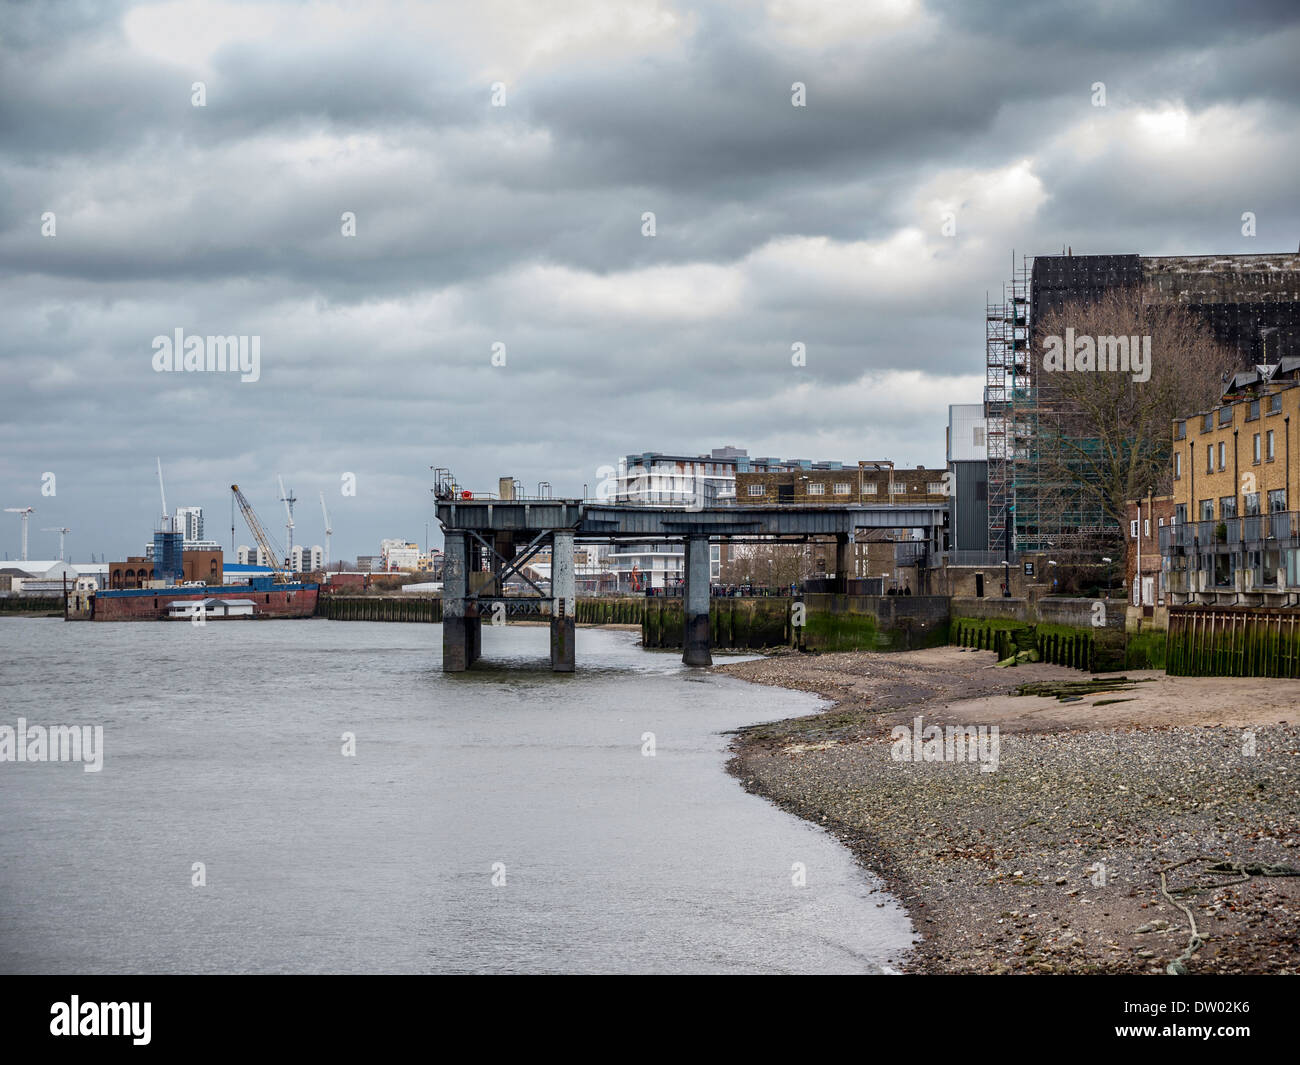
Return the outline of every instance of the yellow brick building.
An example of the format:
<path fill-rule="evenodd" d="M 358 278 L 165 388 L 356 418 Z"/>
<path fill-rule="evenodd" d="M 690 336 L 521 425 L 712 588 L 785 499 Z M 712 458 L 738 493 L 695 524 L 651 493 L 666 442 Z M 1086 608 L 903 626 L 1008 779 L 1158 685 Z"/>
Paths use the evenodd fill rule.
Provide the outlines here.
<path fill-rule="evenodd" d="M 1270 373 L 1257 371 L 1238 374 L 1229 385 L 1221 405 L 1175 421 L 1173 429 L 1173 481 L 1174 524 L 1161 531 L 1160 545 L 1167 586 L 1174 603 L 1289 605 L 1300 602 L 1300 523 L 1291 507 L 1300 489 L 1295 480 L 1300 474 L 1292 432 L 1300 428 L 1300 383 L 1294 378 L 1300 367 L 1287 367 L 1288 359 Z"/>

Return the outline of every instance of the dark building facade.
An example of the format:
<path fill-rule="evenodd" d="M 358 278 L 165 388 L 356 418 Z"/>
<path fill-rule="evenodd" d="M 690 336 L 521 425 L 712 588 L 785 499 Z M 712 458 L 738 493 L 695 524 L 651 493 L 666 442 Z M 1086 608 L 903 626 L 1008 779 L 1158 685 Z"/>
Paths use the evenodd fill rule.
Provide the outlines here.
<path fill-rule="evenodd" d="M 1256 255 L 1146 256 L 1136 254 L 1035 256 L 1030 275 L 1030 321 L 1040 321 L 1040 316 L 1071 301 L 1091 301 L 1115 287 L 1146 287 L 1149 300 L 1184 304 L 1208 326 L 1220 343 L 1239 352 L 1243 369 L 1262 363 L 1276 363 L 1281 357 L 1300 356 L 1300 252 Z"/>

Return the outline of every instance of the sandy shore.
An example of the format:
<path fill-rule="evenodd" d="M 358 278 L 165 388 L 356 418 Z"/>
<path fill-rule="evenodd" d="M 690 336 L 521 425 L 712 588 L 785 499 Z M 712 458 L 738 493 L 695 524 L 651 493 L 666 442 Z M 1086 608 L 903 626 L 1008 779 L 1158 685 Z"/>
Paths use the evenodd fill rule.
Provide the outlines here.
<path fill-rule="evenodd" d="M 1205 944 L 1186 961 L 1189 972 L 1300 973 L 1300 877 L 1206 873 L 1215 861 L 1300 868 L 1300 682 L 1241 678 L 1171 678 L 1152 671 L 1125 674 L 1140 684 L 1071 701 L 1013 694 L 1019 684 L 1085 680 L 1081 672 L 1040 663 L 997 670 L 992 653 L 948 647 L 894 654 L 779 655 L 716 669 L 747 680 L 817 693 L 833 703 L 820 715 L 742 730 L 731 767 L 745 787 L 834 832 L 904 901 L 923 939 L 902 964 L 914 972 L 1163 972 L 1190 944 L 1188 915 L 1161 894 L 1160 869 L 1198 859 L 1166 874 L 1169 889 L 1190 910 Z M 890 741 L 893 726 L 912 726 L 918 715 L 927 726 L 999 727 L 996 770 L 972 762 L 901 760 L 920 748 Z"/>

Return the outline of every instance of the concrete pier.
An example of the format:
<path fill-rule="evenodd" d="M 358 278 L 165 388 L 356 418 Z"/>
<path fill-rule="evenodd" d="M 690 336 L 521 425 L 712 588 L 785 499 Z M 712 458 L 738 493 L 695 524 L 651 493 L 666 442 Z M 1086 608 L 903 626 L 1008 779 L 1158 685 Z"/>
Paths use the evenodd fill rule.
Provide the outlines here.
<path fill-rule="evenodd" d="M 552 538 L 552 609 L 550 627 L 551 666 L 554 672 L 574 672 L 576 667 L 575 630 L 576 612 L 576 590 L 574 554 L 574 532 L 570 530 L 556 530 Z"/>
<path fill-rule="evenodd" d="M 854 576 L 853 569 L 853 544 L 851 538 L 848 534 L 839 534 L 836 536 L 835 559 L 836 591 L 842 593 L 848 592 L 848 580 Z"/>
<path fill-rule="evenodd" d="M 443 619 L 443 672 L 457 672 L 466 670 L 471 663 L 467 633 L 466 614 L 467 604 L 467 537 L 465 533 L 449 532 L 445 536 L 444 559 Z"/>
<path fill-rule="evenodd" d="M 712 662 L 710 647 L 710 549 L 708 536 L 689 536 L 685 542 L 685 564 L 683 662 L 690 666 L 710 666 Z"/>
<path fill-rule="evenodd" d="M 477 659 L 480 647 L 479 614 L 505 603 L 513 614 L 550 612 L 552 670 L 571 673 L 576 667 L 574 636 L 577 615 L 574 543 L 649 542 L 686 542 L 686 580 L 682 604 L 683 662 L 692 666 L 711 666 L 710 577 L 712 542 L 805 542 L 835 538 L 836 573 L 841 582 L 852 575 L 852 542 L 856 529 L 905 529 L 926 527 L 934 537 L 943 523 L 947 504 L 812 506 L 748 506 L 722 505 L 685 509 L 680 506 L 610 503 L 521 495 L 511 479 L 501 479 L 496 496 L 479 498 L 458 489 L 446 476 L 437 489 L 436 513 L 447 539 L 444 587 L 444 670 L 465 670 Z M 663 601 L 638 610 L 652 639 L 662 640 L 662 624 L 679 625 L 674 609 L 671 622 L 665 622 Z M 548 589 L 529 575 L 528 563 L 549 544 L 552 550 L 552 584 Z M 507 582 L 517 587 L 507 599 Z"/>

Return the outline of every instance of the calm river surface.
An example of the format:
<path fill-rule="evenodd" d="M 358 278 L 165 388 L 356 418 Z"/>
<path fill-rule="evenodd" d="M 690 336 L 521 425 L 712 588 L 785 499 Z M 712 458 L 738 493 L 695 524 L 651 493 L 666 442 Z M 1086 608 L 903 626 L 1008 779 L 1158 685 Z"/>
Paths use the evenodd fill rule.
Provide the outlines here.
<path fill-rule="evenodd" d="M 815 698 L 685 669 L 676 654 L 642 651 L 633 632 L 579 629 L 577 674 L 557 677 L 546 668 L 547 628 L 483 627 L 484 661 L 467 675 L 440 673 L 440 625 L 298 621 L 98 624 L 0 618 L 0 725 L 103 725 L 103 771 L 87 774 L 81 764 L 0 762 L 0 970 L 7 972 L 878 972 L 912 940 L 907 916 L 843 848 L 819 830 L 746 793 L 724 769 L 728 729 L 816 709 Z M 794 862 L 806 867 L 806 887 L 791 884 Z M 206 868 L 206 886 L 191 886 L 196 861 Z M 340 753 L 348 732 L 355 734 L 355 758 Z M 656 754 L 642 755 L 644 733 L 654 733 Z"/>

